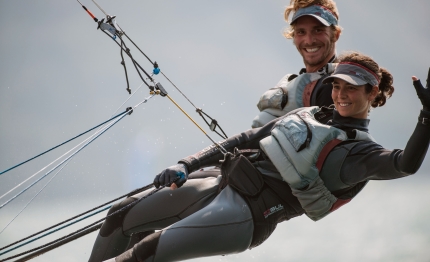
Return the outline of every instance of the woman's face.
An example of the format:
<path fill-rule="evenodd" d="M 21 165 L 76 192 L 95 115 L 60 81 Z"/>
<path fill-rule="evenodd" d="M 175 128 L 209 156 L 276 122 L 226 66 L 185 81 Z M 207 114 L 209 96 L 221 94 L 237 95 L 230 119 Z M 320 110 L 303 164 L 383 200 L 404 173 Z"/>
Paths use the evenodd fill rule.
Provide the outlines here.
<path fill-rule="evenodd" d="M 346 117 L 350 117 L 363 119 L 367 118 L 369 109 L 372 102 L 376 96 L 378 92 L 378 87 L 375 85 L 370 93 L 366 93 L 365 85 L 358 86 L 350 84 L 345 81 L 340 79 L 334 78 L 333 85 L 332 94 L 332 98 L 334 102 L 336 108 L 340 115 Z"/>

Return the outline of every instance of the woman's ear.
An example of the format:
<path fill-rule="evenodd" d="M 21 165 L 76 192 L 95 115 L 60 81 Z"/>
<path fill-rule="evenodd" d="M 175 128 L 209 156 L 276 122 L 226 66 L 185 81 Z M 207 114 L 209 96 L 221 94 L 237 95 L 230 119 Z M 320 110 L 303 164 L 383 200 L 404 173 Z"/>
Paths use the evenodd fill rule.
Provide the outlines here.
<path fill-rule="evenodd" d="M 375 99 L 379 92 L 379 87 L 375 85 L 376 86 L 373 86 L 371 91 L 369 95 L 369 101 L 373 101 Z"/>

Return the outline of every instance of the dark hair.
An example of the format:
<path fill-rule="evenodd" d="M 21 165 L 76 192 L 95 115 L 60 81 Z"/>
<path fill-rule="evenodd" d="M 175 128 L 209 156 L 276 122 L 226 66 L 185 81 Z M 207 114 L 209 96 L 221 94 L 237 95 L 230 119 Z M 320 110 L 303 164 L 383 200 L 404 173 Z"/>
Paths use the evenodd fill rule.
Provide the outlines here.
<path fill-rule="evenodd" d="M 394 86 L 392 86 L 393 82 L 393 77 L 391 73 L 386 69 L 381 67 L 370 57 L 366 55 L 353 51 L 355 52 L 350 52 L 342 54 L 339 58 L 339 62 L 351 62 L 359 64 L 365 67 L 376 74 L 380 81 L 379 86 L 379 91 L 377 95 L 373 101 L 372 100 L 371 106 L 375 108 L 378 107 L 383 106 L 388 98 L 391 97 L 394 92 Z M 369 84 L 366 84 L 366 92 L 370 93 L 373 87 Z"/>

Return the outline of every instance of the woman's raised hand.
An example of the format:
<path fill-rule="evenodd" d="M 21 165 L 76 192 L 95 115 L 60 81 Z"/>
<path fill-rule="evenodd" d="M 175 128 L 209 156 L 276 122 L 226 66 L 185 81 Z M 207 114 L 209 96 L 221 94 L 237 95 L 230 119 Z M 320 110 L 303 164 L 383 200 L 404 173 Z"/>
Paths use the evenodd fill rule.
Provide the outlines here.
<path fill-rule="evenodd" d="M 426 82 L 426 87 L 423 87 L 420 80 L 417 78 L 418 77 L 412 76 L 413 84 L 416 90 L 418 96 L 423 106 L 423 110 L 426 111 L 430 111 L 430 90 L 429 86 L 430 76 L 430 67 L 429 69 L 428 76 Z"/>

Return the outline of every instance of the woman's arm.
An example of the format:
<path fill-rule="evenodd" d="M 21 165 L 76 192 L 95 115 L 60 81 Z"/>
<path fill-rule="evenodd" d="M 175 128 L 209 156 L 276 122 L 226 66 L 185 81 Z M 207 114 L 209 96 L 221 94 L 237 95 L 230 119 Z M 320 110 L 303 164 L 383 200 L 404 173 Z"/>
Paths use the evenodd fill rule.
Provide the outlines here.
<path fill-rule="evenodd" d="M 421 120 L 424 118 L 430 119 L 430 112 L 422 111 L 420 115 L 421 121 L 418 122 L 415 129 L 404 150 L 397 149 L 393 150 L 388 150 L 373 142 L 360 142 L 350 151 L 341 168 L 341 178 L 344 183 L 351 185 L 368 180 L 385 180 L 398 178 L 413 174 L 419 169 L 428 150 L 430 139 L 430 122 Z"/>
<path fill-rule="evenodd" d="M 421 83 L 416 77 L 412 77 L 414 86 L 418 96 L 423 106 L 423 109 L 418 118 L 418 122 L 413 133 L 410 138 L 404 150 L 397 149 L 393 150 L 388 150 L 383 148 L 379 145 L 369 142 L 360 142 L 350 152 L 342 166 L 341 173 L 343 182 L 351 185 L 366 180 L 382 180 L 398 178 L 416 173 L 421 165 L 428 150 L 430 139 L 430 91 L 429 87 L 430 71 L 429 69 L 429 76 L 427 80 L 427 88 L 424 88 Z"/>

